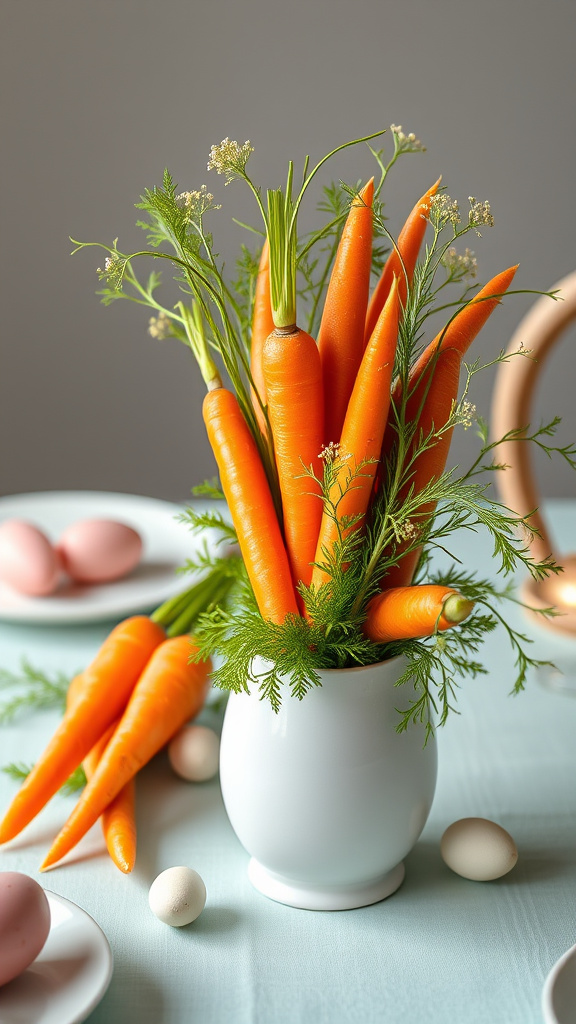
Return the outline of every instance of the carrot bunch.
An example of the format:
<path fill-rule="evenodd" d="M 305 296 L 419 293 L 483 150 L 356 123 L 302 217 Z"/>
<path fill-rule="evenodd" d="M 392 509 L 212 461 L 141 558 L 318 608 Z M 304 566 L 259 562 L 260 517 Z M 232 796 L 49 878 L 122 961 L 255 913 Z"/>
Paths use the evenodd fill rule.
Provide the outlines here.
<path fill-rule="evenodd" d="M 233 177 L 244 177 L 258 197 L 266 229 L 255 290 L 250 368 L 252 404 L 259 431 L 271 444 L 281 499 L 281 512 L 275 505 L 257 444 L 238 402 L 210 367 L 204 375 L 208 390 L 204 405 L 204 418 L 252 588 L 262 617 L 276 625 L 300 614 L 311 619 L 305 596 L 329 586 L 335 564 L 344 573 L 352 560 L 342 555 L 351 536 L 360 545 L 369 523 L 375 497 L 385 486 L 384 471 L 399 477 L 395 502 L 400 506 L 409 494 L 412 499 L 444 473 L 452 432 L 449 424 L 457 399 L 461 361 L 467 349 L 511 283 L 516 267 L 496 276 L 449 320 L 448 324 L 412 364 L 403 397 L 397 354 L 399 334 L 414 283 L 417 265 L 441 179 L 437 180 L 414 205 L 371 293 L 375 183 L 371 178 L 352 198 L 332 264 L 317 339 L 298 326 L 296 303 L 296 214 L 311 173 L 296 201 L 292 200 L 292 165 L 286 188 L 267 192 L 267 211 L 244 169 L 248 151 L 227 140 L 212 151 L 210 166 Z M 405 592 L 412 582 L 420 549 L 397 538 L 388 542 L 389 570 L 381 578 L 381 589 L 396 588 L 396 601 L 387 609 L 394 622 L 386 632 L 387 640 L 405 638 L 406 621 L 414 617 L 414 602 L 420 602 L 429 633 L 457 622 L 437 615 L 431 620 L 426 596 L 418 587 Z M 402 454 L 402 465 L 392 466 L 400 419 L 412 438 Z M 342 462 L 339 473 L 333 473 L 327 494 L 322 492 L 323 458 Z M 436 510 L 433 503 L 423 503 L 413 517 L 422 533 Z M 419 451 L 422 436 L 430 438 L 428 446 Z M 235 163 L 225 163 L 232 152 Z"/>
<path fill-rule="evenodd" d="M 249 262 L 255 273 L 234 293 L 222 276 L 204 219 L 216 204 L 205 188 L 180 194 L 167 170 L 161 187 L 146 191 L 139 206 L 149 214 L 149 239 L 155 251 L 120 254 L 114 242 L 101 275 L 116 295 L 132 284 L 140 303 L 146 293 L 135 274 L 131 261 L 146 255 L 173 261 L 188 298 L 172 312 L 149 297 L 151 307 L 161 311 L 163 330 L 187 344 L 196 359 L 206 387 L 202 414 L 256 607 L 238 608 L 238 615 L 206 615 L 197 632 L 202 651 L 224 653 L 224 665 L 242 665 L 226 675 L 228 689 L 241 689 L 258 634 L 262 658 L 294 653 L 294 679 L 308 679 L 307 672 L 387 656 L 385 644 L 434 635 L 462 623 L 472 608 L 465 594 L 440 595 L 414 583 L 425 546 L 434 540 L 440 502 L 448 487 L 447 463 L 453 430 L 458 421 L 460 376 L 466 351 L 510 287 L 516 267 L 501 272 L 476 293 L 464 286 L 456 302 L 445 301 L 444 285 L 459 284 L 475 262 L 469 249 L 460 257 L 452 244 L 468 231 L 491 223 L 490 205 L 472 200 L 467 221 L 437 180 L 419 197 L 394 240 L 381 211 L 381 191 L 389 171 L 402 152 L 414 151 L 413 137 L 392 126 L 394 153 L 386 165 L 381 151 L 371 150 L 380 168 L 380 180 L 369 178 L 348 191 L 349 201 L 329 203 L 330 223 L 303 240 L 298 234 L 298 219 L 305 193 L 326 161 L 340 150 L 378 137 L 382 132 L 337 147 L 310 170 L 306 157 L 300 190 L 296 191 L 291 161 L 285 186 L 265 191 L 254 184 L 246 168 L 253 146 L 225 139 L 211 150 L 208 166 L 230 182 L 241 179 L 252 190 L 264 225 L 262 248 Z M 446 310 L 444 326 L 429 343 L 424 342 L 426 316 Z M 443 263 L 448 278 L 439 285 L 432 283 Z M 309 316 L 303 321 L 301 291 L 307 296 Z M 390 245 L 381 259 L 383 237 Z M 377 601 L 389 591 L 394 599 Z"/>
<path fill-rule="evenodd" d="M 191 661 L 196 651 L 189 636 L 166 637 L 164 630 L 147 616 L 134 616 L 123 621 L 112 630 L 92 662 L 70 685 L 64 717 L 46 748 L 16 795 L 0 823 L 0 844 L 12 840 L 35 817 L 76 768 L 83 764 L 88 781 L 78 803 L 45 859 L 42 869 L 53 865 L 72 849 L 101 815 L 107 847 L 114 862 L 125 874 L 133 869 L 136 853 L 136 835 L 134 815 L 134 779 L 138 772 L 203 705 L 209 685 L 210 661 Z"/>

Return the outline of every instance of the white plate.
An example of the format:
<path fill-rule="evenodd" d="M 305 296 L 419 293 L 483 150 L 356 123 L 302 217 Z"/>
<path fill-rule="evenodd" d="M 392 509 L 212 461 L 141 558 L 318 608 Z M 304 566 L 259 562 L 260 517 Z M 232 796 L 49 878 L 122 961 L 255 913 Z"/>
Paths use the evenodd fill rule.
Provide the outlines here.
<path fill-rule="evenodd" d="M 109 985 L 113 969 L 112 954 L 106 937 L 94 920 L 83 910 L 71 901 L 50 892 L 46 892 L 51 909 L 51 930 L 42 951 L 30 967 L 11 982 L 0 988 L 0 1021 L 4 1024 L 76 1024 L 85 1020 L 101 999 Z"/>
<path fill-rule="evenodd" d="M 568 950 L 555 964 L 547 977 L 543 991 L 542 1008 L 546 1024 L 576 1024 L 576 945 Z"/>
<path fill-rule="evenodd" d="M 102 621 L 151 610 L 168 598 L 185 589 L 190 578 L 177 575 L 175 571 L 198 549 L 198 541 L 187 526 L 177 519 L 184 507 L 157 499 L 128 494 L 79 491 L 75 492 L 48 492 L 14 495 L 0 498 L 0 523 L 12 518 L 26 519 L 38 526 L 55 542 L 66 525 L 83 518 L 108 518 L 124 522 L 136 529 L 143 538 L 143 554 L 140 564 L 127 576 L 112 583 L 93 585 L 81 585 L 65 582 L 52 594 L 45 597 L 26 597 L 0 581 L 0 619 L 25 623 L 58 624 Z"/>

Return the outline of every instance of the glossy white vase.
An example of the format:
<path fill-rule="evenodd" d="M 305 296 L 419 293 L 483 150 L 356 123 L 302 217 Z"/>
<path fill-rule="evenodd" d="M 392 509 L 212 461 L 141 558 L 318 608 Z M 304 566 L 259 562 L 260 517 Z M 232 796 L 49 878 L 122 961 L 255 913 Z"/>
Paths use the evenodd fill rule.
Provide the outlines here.
<path fill-rule="evenodd" d="M 394 686 L 406 666 L 401 658 L 375 665 L 349 669 L 320 671 L 322 686 L 312 690 L 300 701 L 286 693 L 278 714 L 256 692 L 230 695 L 221 740 L 220 778 L 224 803 L 235 834 L 251 856 L 248 871 L 254 887 L 269 898 L 299 908 L 319 910 L 344 910 L 375 903 L 392 894 L 404 880 L 403 859 L 414 846 L 428 817 L 434 794 L 437 770 L 436 742 L 432 736 L 424 747 L 424 726 L 410 726 L 407 732 L 397 734 L 398 706 L 405 706 L 411 694 Z"/>

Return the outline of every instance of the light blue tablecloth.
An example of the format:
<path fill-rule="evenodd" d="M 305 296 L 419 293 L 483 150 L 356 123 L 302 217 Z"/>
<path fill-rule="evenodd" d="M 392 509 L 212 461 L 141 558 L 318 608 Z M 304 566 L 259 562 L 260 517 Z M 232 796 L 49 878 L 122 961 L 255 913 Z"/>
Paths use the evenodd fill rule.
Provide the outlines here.
<path fill-rule="evenodd" d="M 366 909 L 335 913 L 298 911 L 269 901 L 251 888 L 246 876 L 247 857 L 228 824 L 216 780 L 195 787 L 174 777 L 163 754 L 143 771 L 138 790 L 139 860 L 132 876 L 123 877 L 104 854 L 98 825 L 78 849 L 78 860 L 42 876 L 37 869 L 50 840 L 71 810 L 70 798 L 56 797 L 21 837 L 0 851 L 0 870 L 21 870 L 86 909 L 104 929 L 114 951 L 115 969 L 110 988 L 90 1018 L 91 1024 L 439 1024 L 541 1024 L 540 998 L 544 978 L 556 959 L 576 940 L 576 699 L 550 691 L 532 676 L 525 694 L 510 698 L 513 660 L 503 635 L 492 635 L 483 655 L 491 674 L 464 684 L 458 698 L 459 716 L 454 715 L 439 736 L 440 766 L 437 792 L 431 816 L 419 843 L 407 859 L 405 885 L 390 899 Z M 465 815 L 495 819 L 513 834 L 519 849 L 519 863 L 510 875 L 493 883 L 471 883 L 451 873 L 441 860 L 438 841 L 449 823 Z M 110 627 L 36 628 L 2 625 L 0 629 L 0 665 L 16 669 L 23 654 L 42 667 L 74 672 L 90 659 Z M 193 925 L 181 930 L 167 928 L 150 913 L 147 888 L 159 871 L 176 864 L 190 864 L 205 878 L 208 896 L 205 912 Z M 39 714 L 0 729 L 0 762 L 36 759 L 58 719 L 55 714 Z M 576 662 L 576 642 L 536 627 L 511 606 L 508 615 L 534 637 L 534 649 L 542 656 Z M 553 527 L 562 551 L 574 550 L 575 501 L 550 503 Z M 469 535 L 459 545 L 461 557 L 484 573 L 490 572 L 491 552 L 487 543 Z M 15 784 L 0 774 L 0 807 L 4 809 L 15 790 Z"/>

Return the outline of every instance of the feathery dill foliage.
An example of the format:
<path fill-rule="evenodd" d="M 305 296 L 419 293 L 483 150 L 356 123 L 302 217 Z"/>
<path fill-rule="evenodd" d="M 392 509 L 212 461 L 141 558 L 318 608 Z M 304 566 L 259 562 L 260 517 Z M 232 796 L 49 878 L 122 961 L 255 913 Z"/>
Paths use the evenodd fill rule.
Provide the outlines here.
<path fill-rule="evenodd" d="M 62 786 L 59 791 L 62 795 L 74 795 L 86 785 L 87 779 L 83 768 L 79 765 L 71 774 Z M 18 782 L 23 782 L 33 769 L 34 765 L 21 762 L 13 762 L 1 767 L 0 770 L 9 777 Z"/>
<path fill-rule="evenodd" d="M 22 713 L 39 710 L 63 710 L 66 702 L 66 696 L 70 680 L 66 674 L 57 671 L 52 677 L 31 665 L 27 658 L 22 658 L 20 671 L 12 671 L 0 668 L 0 689 L 7 691 L 8 695 L 0 704 L 0 724 L 7 723 Z"/>
<path fill-rule="evenodd" d="M 195 619 L 200 655 L 218 655 L 214 683 L 226 690 L 241 691 L 253 683 L 277 711 L 284 693 L 300 698 L 319 682 L 318 669 L 370 664 L 402 653 L 409 664 L 399 683 L 413 683 L 397 728 L 421 721 L 429 731 L 431 707 L 441 725 L 453 707 L 460 679 L 485 672 L 477 654 L 482 643 L 499 624 L 506 630 L 516 661 L 515 693 L 523 687 L 529 667 L 540 664 L 528 654 L 529 638 L 511 629 L 500 610 L 500 602 L 514 599 L 508 579 L 520 567 L 537 578 L 560 569 L 551 559 L 536 564 L 524 540 L 529 524 L 496 501 L 489 488 L 495 472 L 503 468 L 497 461 L 498 442 L 489 441 L 487 427 L 468 398 L 475 374 L 508 358 L 502 353 L 489 363 L 465 365 L 465 384 L 446 424 L 424 435 L 407 415 L 410 368 L 425 345 L 429 317 L 442 313 L 450 319 L 476 294 L 477 259 L 471 247 L 459 248 L 462 237 L 494 224 L 489 204 L 470 196 L 468 213 L 463 217 L 458 204 L 441 188 L 430 203 L 430 241 L 414 272 L 400 324 L 395 370 L 402 398 L 391 406 L 392 445 L 383 455 L 367 519 L 361 531 L 339 513 L 340 501 L 366 470 L 335 448 L 325 452 L 321 488 L 325 511 L 337 525 L 338 539 L 333 549 L 323 551 L 319 564 L 327 580 L 316 588 L 299 587 L 309 617 L 289 616 L 281 626 L 261 620 L 241 558 L 204 552 L 184 568 L 207 570 L 223 585 L 221 594 L 215 584 L 212 605 Z M 249 360 L 252 309 L 262 236 L 255 228 L 241 224 L 259 238 L 255 252 L 243 244 L 233 282 L 228 284 L 204 219 L 220 208 L 206 188 L 180 193 L 167 170 L 161 186 L 145 191 L 138 206 L 149 218 L 140 222 L 150 249 L 125 255 L 116 246 L 101 246 L 108 254 L 99 275 L 104 284 L 100 294 L 105 305 L 124 297 L 153 311 L 148 333 L 159 339 L 173 337 L 188 345 L 198 360 L 205 379 L 221 369 L 230 381 L 258 446 L 279 511 L 278 483 L 266 406 L 262 407 L 266 431 L 260 431 L 250 397 L 251 379 Z M 380 645 L 367 640 L 362 630 L 367 604 L 397 560 L 418 550 L 421 554 L 416 579 L 452 586 L 477 604 L 474 613 L 457 627 L 424 639 Z M 293 167 L 291 163 L 285 190 L 268 191 L 287 207 L 286 238 L 296 247 L 298 318 L 315 335 L 344 222 L 361 185 L 325 185 L 318 208 L 325 220 L 322 228 L 296 239 L 290 233 L 304 193 L 327 159 L 354 142 L 345 144 L 321 160 L 310 172 L 305 160 L 300 194 L 292 200 Z M 476 418 L 479 453 L 467 471 L 449 469 L 417 495 L 411 483 L 416 461 L 455 428 L 468 428 Z M 370 146 L 373 135 L 363 139 L 376 163 L 373 270 L 379 275 L 386 252 L 398 246 L 388 228 L 381 196 L 389 172 L 401 156 L 425 149 L 413 134 L 391 125 L 392 153 Z M 501 587 L 456 565 L 440 574 L 430 569 L 434 551 L 449 552 L 451 538 L 460 530 L 489 532 Z M 242 180 L 251 190 L 267 231 L 271 228 L 260 190 L 246 171 L 253 146 L 225 140 L 211 150 L 208 169 L 225 176 L 225 185 Z M 152 273 L 144 284 L 136 274 L 133 263 L 145 256 L 170 262 L 183 298 L 173 308 L 159 302 L 160 274 Z M 576 447 L 550 445 L 558 419 L 529 433 L 518 433 L 517 438 L 563 458 L 576 469 Z M 228 546 L 236 537 L 225 514 L 190 510 L 186 517 L 194 529 L 217 532 Z M 266 667 L 256 679 L 252 660 L 259 655 Z M 220 497 L 210 485 L 203 493 L 210 498 Z M 311 467 L 302 466 L 302 473 L 314 477 Z"/>
<path fill-rule="evenodd" d="M 19 672 L 0 668 L 0 689 L 7 691 L 8 696 L 0 705 L 0 725 L 9 723 L 17 716 L 38 711 L 57 710 L 62 712 L 65 708 L 67 691 L 71 680 L 65 673 L 55 672 L 52 677 L 32 665 L 27 659 L 23 657 Z M 86 784 L 86 777 L 83 769 L 80 765 L 70 776 L 60 790 L 65 795 L 75 793 Z M 14 780 L 21 782 L 28 776 L 33 766 L 18 762 L 2 766 L 0 770 Z"/>

